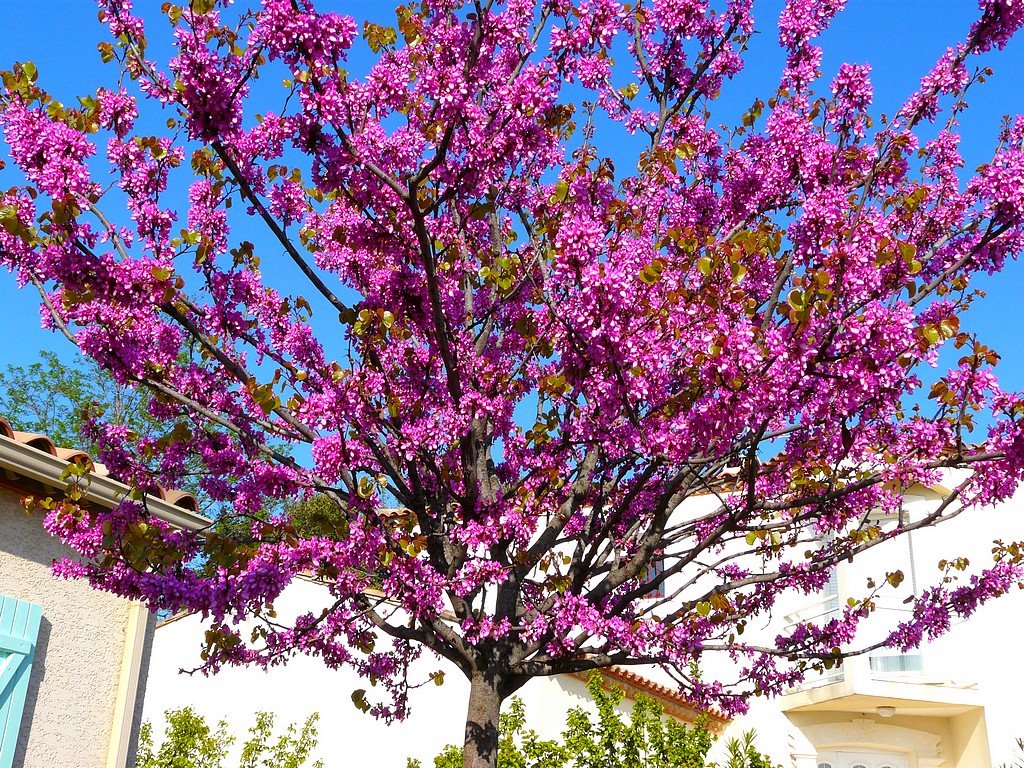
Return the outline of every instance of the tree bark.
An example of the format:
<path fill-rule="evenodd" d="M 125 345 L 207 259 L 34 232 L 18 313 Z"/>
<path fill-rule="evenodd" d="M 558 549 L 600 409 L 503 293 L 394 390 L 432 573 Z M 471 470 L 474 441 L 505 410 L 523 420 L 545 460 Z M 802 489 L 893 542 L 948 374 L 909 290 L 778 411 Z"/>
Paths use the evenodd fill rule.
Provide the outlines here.
<path fill-rule="evenodd" d="M 497 762 L 499 717 L 501 704 L 504 697 L 501 691 L 502 687 L 497 679 L 484 673 L 475 673 L 471 679 L 471 685 L 465 732 L 463 768 L 496 768 Z"/>

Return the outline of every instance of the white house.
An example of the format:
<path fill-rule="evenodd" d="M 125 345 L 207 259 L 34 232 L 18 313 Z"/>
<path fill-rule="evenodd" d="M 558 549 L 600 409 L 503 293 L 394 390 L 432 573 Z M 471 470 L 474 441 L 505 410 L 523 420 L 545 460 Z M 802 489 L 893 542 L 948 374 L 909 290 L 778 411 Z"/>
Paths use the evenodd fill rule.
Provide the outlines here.
<path fill-rule="evenodd" d="M 1017 642 L 1024 629 L 1024 592 L 1017 589 L 982 607 L 967 620 L 961 620 L 936 641 L 906 655 L 889 649 L 850 659 L 827 677 L 810 680 L 776 702 L 759 703 L 744 721 L 754 723 L 766 736 L 785 733 L 789 743 L 771 745 L 776 756 L 795 768 L 953 768 L 998 765 L 1011 760 L 1015 739 L 1024 736 L 1024 708 L 1019 705 L 1024 673 L 1015 660 Z M 940 580 L 939 562 L 965 556 L 976 569 L 992 563 L 992 541 L 1024 539 L 1024 493 L 1019 492 L 1012 500 L 994 508 L 970 511 L 936 528 L 923 529 L 885 544 L 840 567 L 832 594 L 796 607 L 788 619 L 819 615 L 835 609 L 850 596 L 864 596 L 868 577 L 883 578 L 887 571 L 901 570 L 907 577 L 894 594 L 880 601 L 875 614 L 859 637 L 863 642 L 879 640 L 878 631 L 897 622 L 908 611 L 903 599 Z M 932 508 L 949 491 L 943 487 L 917 488 L 907 494 L 906 511 L 912 521 Z M 878 516 L 876 521 L 883 528 L 897 523 Z"/>
<path fill-rule="evenodd" d="M 453 664 L 426 654 L 413 666 L 414 676 L 426 684 L 411 693 L 412 714 L 407 720 L 387 725 L 354 708 L 350 694 L 360 687 L 374 693 L 369 683 L 348 670 L 328 670 L 320 660 L 301 655 L 267 671 L 254 668 L 228 667 L 211 676 L 188 673 L 199 665 L 199 653 L 205 627 L 198 615 L 184 614 L 158 624 L 150 663 L 144 718 L 161 730 L 166 710 L 190 706 L 212 722 L 226 720 L 239 735 L 255 721 L 255 713 L 266 709 L 276 714 L 278 724 L 303 722 L 312 712 L 320 713 L 318 753 L 327 768 L 354 766 L 405 767 L 407 758 L 417 758 L 430 768 L 433 759 L 447 744 L 462 744 L 469 684 Z M 528 724 L 544 737 L 557 737 L 564 727 L 567 709 L 591 704 L 583 675 L 533 680 L 516 694 L 526 705 Z M 628 711 L 638 692 L 657 700 L 670 715 L 683 722 L 693 722 L 698 713 L 680 696 L 648 675 L 637 674 L 634 670 L 605 670 L 605 679 L 627 693 L 621 709 Z M 293 582 L 275 603 L 275 611 L 281 621 L 330 603 L 324 585 L 306 579 Z M 439 687 L 429 681 L 430 672 L 445 671 L 443 684 Z M 721 732 L 729 721 L 712 715 L 711 728 Z"/>
<path fill-rule="evenodd" d="M 725 737 L 756 728 L 759 748 L 785 768 L 986 768 L 1010 760 L 1015 738 L 1024 735 L 1024 709 L 1019 704 L 1024 678 L 1014 650 L 1024 627 L 1024 593 L 1019 590 L 988 605 L 918 653 L 879 652 L 848 660 L 843 666 L 774 700 L 755 699 L 749 714 L 727 725 Z M 402 768 L 407 757 L 417 757 L 427 766 L 445 744 L 461 742 L 468 688 L 460 673 L 445 661 L 423 658 L 416 671 L 423 680 L 434 670 L 446 670 L 444 686 L 427 685 L 412 692 L 413 715 L 407 722 L 387 726 L 355 710 L 349 697 L 354 689 L 370 687 L 351 673 L 327 670 L 318 660 L 300 656 L 273 670 L 229 668 L 212 677 L 177 672 L 198 667 L 203 626 L 198 617 L 185 615 L 163 623 L 156 629 L 144 716 L 160 727 L 164 710 L 190 705 L 213 720 L 226 719 L 236 731 L 244 731 L 258 710 L 273 710 L 282 722 L 302 722 L 312 711 L 320 712 L 320 752 L 327 766 L 369 765 Z M 835 611 L 850 596 L 864 596 L 867 578 L 901 568 L 907 577 L 898 594 L 882 603 L 860 637 L 865 640 L 906 610 L 901 597 L 938 580 L 937 561 L 965 556 L 978 566 L 990 559 L 993 538 L 1024 538 L 1024 493 L 997 508 L 968 513 L 937 528 L 924 530 L 877 547 L 855 562 L 841 566 L 829 590 L 813 599 L 793 602 L 776 621 L 760 630 L 770 638 L 786 623 Z M 530 726 L 549 738 L 561 733 L 567 708 L 587 704 L 584 683 L 573 677 L 534 680 L 521 690 Z M 611 671 L 612 681 L 655 695 L 673 716 L 692 721 L 693 711 L 658 682 L 658 670 Z M 319 608 L 327 599 L 325 587 L 310 580 L 292 584 L 274 606 L 282 617 Z M 912 520 L 947 490 L 915 488 L 907 495 L 906 511 Z M 879 516 L 876 522 L 883 527 L 896 523 Z"/>

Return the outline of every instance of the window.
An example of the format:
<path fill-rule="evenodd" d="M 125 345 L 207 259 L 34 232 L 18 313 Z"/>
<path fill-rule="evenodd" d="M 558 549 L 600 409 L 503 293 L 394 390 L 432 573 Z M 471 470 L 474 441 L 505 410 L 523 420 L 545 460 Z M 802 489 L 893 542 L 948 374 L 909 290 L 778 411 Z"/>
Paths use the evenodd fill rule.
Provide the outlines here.
<path fill-rule="evenodd" d="M 920 672 L 924 669 L 921 654 L 882 654 L 870 656 L 870 668 L 872 672 L 893 673 Z"/>
<path fill-rule="evenodd" d="M 42 611 L 40 606 L 0 595 L 0 768 L 11 768 L 23 714 Z"/>
<path fill-rule="evenodd" d="M 662 551 L 656 551 L 652 557 L 642 581 L 642 585 L 647 585 L 654 581 L 664 573 L 665 567 L 663 553 Z M 665 583 L 662 581 L 653 586 L 645 592 L 644 597 L 650 599 L 656 599 L 666 597 Z"/>

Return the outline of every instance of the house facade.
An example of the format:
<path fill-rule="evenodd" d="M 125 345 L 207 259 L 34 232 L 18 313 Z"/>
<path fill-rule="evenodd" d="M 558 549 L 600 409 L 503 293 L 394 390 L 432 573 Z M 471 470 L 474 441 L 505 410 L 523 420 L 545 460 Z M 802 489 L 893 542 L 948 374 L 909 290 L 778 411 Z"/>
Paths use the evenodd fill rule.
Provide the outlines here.
<path fill-rule="evenodd" d="M 947 633 L 909 653 L 884 648 L 846 660 L 841 667 L 807 680 L 775 702 L 758 703 L 746 720 L 766 733 L 785 733 L 788 743 L 773 745 L 781 763 L 794 768 L 970 768 L 1010 763 L 1016 739 L 1024 736 L 1024 708 L 1019 704 L 1024 674 L 1015 660 L 1015 648 L 1024 628 L 1024 591 L 1015 588 L 964 619 L 954 619 Z M 962 557 L 966 574 L 993 564 L 993 542 L 1024 539 L 1024 494 L 1019 493 L 1012 499 L 996 507 L 968 511 L 938 527 L 922 529 L 883 544 L 839 568 L 827 591 L 791 608 L 784 622 L 827 616 L 851 599 L 864 598 L 869 578 L 879 582 L 898 569 L 904 576 L 902 583 L 875 601 L 875 610 L 858 633 L 858 646 L 881 641 L 893 626 L 909 616 L 908 602 L 914 595 L 940 581 L 944 571 L 960 574 L 948 564 Z M 961 478 L 951 474 L 944 485 L 907 490 L 902 514 L 907 522 L 927 515 Z M 870 521 L 884 531 L 900 522 L 896 518 L 873 514 Z"/>
<path fill-rule="evenodd" d="M 27 496 L 59 498 L 68 486 L 64 474 L 69 461 L 88 462 L 84 453 L 56 447 L 48 438 L 14 431 L 6 421 L 0 418 L 0 768 L 122 768 L 132 765 L 142 708 L 145 680 L 155 621 L 143 605 L 92 589 L 86 582 L 54 579 L 50 564 L 73 553 L 44 530 L 40 513 L 27 514 L 21 500 Z M 201 526 L 194 498 L 174 493 L 171 499 L 149 499 L 150 510 L 177 525 Z M 86 504 L 110 507 L 130 490 L 105 476 L 101 467 L 95 465 L 85 490 Z"/>
<path fill-rule="evenodd" d="M 814 675 L 779 699 L 754 699 L 748 715 L 716 724 L 724 733 L 711 757 L 720 759 L 725 740 L 755 728 L 758 747 L 783 768 L 988 768 L 1011 760 L 1016 737 L 1024 736 L 1024 717 L 1019 704 L 1024 678 L 1013 653 L 1024 626 L 1024 591 L 1017 590 L 992 602 L 919 651 L 905 654 L 887 650 L 852 658 L 826 675 Z M 411 692 L 412 716 L 405 722 L 385 726 L 353 707 L 350 694 L 363 687 L 372 701 L 374 688 L 348 671 L 328 670 L 319 660 L 298 656 L 273 669 L 229 668 L 212 677 L 178 672 L 197 669 L 205 626 L 198 616 L 185 615 L 160 624 L 155 634 L 144 717 L 161 729 L 164 711 L 190 705 L 213 721 L 226 719 L 236 733 L 244 732 L 260 709 L 275 712 L 279 723 L 303 721 L 312 711 L 320 714 L 320 751 L 326 767 L 368 764 L 399 768 L 412 756 L 427 765 L 446 744 L 461 742 L 469 686 L 452 664 L 426 655 L 415 664 L 413 679 L 428 681 L 430 672 L 445 671 L 443 686 L 425 685 Z M 907 613 L 906 598 L 939 580 L 939 562 L 965 556 L 975 568 L 990 562 L 993 539 L 1024 539 L 1024 498 L 1021 494 L 997 508 L 973 511 L 933 529 L 925 529 L 883 544 L 839 568 L 829 587 L 817 596 L 791 599 L 759 633 L 769 640 L 789 623 L 810 618 L 826 619 L 850 598 L 864 597 L 868 578 L 885 579 L 885 573 L 899 569 L 906 577 L 898 590 L 890 590 L 862 629 L 858 642 L 870 643 Z M 546 738 L 560 735 L 568 708 L 589 705 L 583 681 L 572 676 L 533 680 L 517 694 L 526 704 L 528 725 Z M 608 672 L 608 677 L 631 693 L 652 693 L 673 717 L 691 722 L 694 714 L 666 685 L 656 669 L 635 668 Z M 274 604 L 282 620 L 329 605 L 330 598 L 324 585 L 309 580 L 294 582 Z M 927 513 L 949 488 L 910 488 L 903 513 L 908 520 Z M 900 522 L 881 516 L 871 521 L 883 530 Z M 712 661 L 702 670 L 709 678 L 717 673 Z"/>

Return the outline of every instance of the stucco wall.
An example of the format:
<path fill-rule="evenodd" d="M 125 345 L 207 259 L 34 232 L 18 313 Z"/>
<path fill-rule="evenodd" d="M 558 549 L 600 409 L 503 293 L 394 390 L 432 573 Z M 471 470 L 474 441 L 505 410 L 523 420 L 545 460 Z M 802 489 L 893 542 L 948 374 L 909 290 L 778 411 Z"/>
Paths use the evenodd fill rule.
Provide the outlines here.
<path fill-rule="evenodd" d="M 14 764 L 16 768 L 106 768 L 119 678 L 121 673 L 130 602 L 92 589 L 86 582 L 57 580 L 49 572 L 52 561 L 68 554 L 68 550 L 44 531 L 39 516 L 28 516 L 19 505 L 20 495 L 13 489 L 0 486 L 0 593 L 43 606 L 42 622 Z M 137 709 L 141 711 L 142 701 L 137 701 Z"/>

